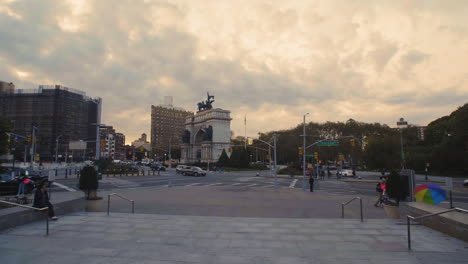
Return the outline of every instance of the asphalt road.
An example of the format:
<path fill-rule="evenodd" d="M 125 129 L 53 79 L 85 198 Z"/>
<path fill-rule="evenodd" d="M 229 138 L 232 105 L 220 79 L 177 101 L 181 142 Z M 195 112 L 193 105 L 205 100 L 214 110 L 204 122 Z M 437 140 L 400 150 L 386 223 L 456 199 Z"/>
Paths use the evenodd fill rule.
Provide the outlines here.
<path fill-rule="evenodd" d="M 105 191 L 123 189 L 148 187 L 191 186 L 214 186 L 255 187 L 274 188 L 274 178 L 269 177 L 269 171 L 260 171 L 260 177 L 256 176 L 257 171 L 235 172 L 226 172 L 222 173 L 210 172 L 204 177 L 185 176 L 177 174 L 174 169 L 160 173 L 162 175 L 148 175 L 147 171 L 145 176 L 107 177 L 106 174 L 100 182 L 99 189 Z M 375 187 L 376 183 L 368 181 L 378 180 L 378 175 L 374 172 L 358 172 L 358 175 L 362 177 L 362 181 L 357 179 L 352 182 L 345 182 L 337 180 L 335 176 L 328 178 L 326 176 L 324 181 L 315 180 L 315 188 L 331 193 L 339 194 L 376 196 Z M 462 187 L 462 179 L 454 180 L 453 205 L 466 208 L 468 204 L 468 188 Z M 65 177 L 57 177 L 56 183 L 52 188 L 52 192 L 56 192 L 76 190 L 78 181 L 76 176 L 68 174 L 68 179 L 62 179 Z M 292 178 L 283 176 L 278 178 L 278 188 L 293 188 L 302 189 L 302 177 L 296 177 Z M 429 177 L 430 182 L 444 186 L 445 185 L 441 178 Z M 424 177 L 417 176 L 418 184 L 425 183 Z M 449 207 L 448 201 L 441 204 Z M 308 191 L 308 183 L 306 180 L 306 188 Z M 64 176 L 64 170 L 61 174 L 57 174 Z"/>

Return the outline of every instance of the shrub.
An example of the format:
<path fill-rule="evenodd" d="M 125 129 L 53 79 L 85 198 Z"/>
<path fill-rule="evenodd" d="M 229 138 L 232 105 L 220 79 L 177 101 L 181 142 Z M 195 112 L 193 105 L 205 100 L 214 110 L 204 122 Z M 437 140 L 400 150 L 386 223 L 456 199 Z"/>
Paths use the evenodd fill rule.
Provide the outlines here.
<path fill-rule="evenodd" d="M 401 175 L 395 171 L 393 170 L 388 178 L 386 184 L 388 197 L 395 200 L 398 206 L 400 201 L 406 199 L 409 195 L 409 189 L 408 176 Z"/>
<path fill-rule="evenodd" d="M 83 167 L 83 168 L 80 172 L 79 186 L 80 190 L 86 191 L 88 200 L 90 197 L 90 191 L 93 190 L 97 190 L 99 185 L 98 180 L 98 174 L 96 170 L 93 166 L 87 166 Z"/>

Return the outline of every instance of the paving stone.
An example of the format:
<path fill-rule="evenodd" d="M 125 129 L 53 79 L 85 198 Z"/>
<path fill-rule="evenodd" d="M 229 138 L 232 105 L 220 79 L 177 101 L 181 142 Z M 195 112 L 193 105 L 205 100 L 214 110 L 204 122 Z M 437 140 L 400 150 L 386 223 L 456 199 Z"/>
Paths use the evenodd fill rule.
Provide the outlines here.
<path fill-rule="evenodd" d="M 424 264 L 447 263 L 462 264 L 468 257 L 468 244 L 422 226 L 415 226 L 413 236 L 413 251 L 409 253 L 406 247 L 406 228 L 386 219 L 373 219 L 361 224 L 357 219 L 278 219 L 214 217 L 200 216 L 140 215 L 118 213 L 112 221 L 103 213 L 83 213 L 82 215 L 64 216 L 52 227 L 50 236 L 46 238 L 43 223 L 34 223 L 0 233 L 0 263 L 72 263 L 102 264 L 139 263 L 175 263 L 179 264 L 198 263 L 214 264 L 233 263 L 261 264 L 265 263 L 315 263 L 319 264 L 332 263 Z M 27 254 L 21 255 L 15 253 L 18 248 L 28 248 Z M 36 230 L 42 230 L 43 234 L 38 234 Z M 55 255 L 60 248 L 60 256 Z M 106 224 L 99 224 L 101 220 Z M 442 257 L 435 257 L 438 253 Z"/>

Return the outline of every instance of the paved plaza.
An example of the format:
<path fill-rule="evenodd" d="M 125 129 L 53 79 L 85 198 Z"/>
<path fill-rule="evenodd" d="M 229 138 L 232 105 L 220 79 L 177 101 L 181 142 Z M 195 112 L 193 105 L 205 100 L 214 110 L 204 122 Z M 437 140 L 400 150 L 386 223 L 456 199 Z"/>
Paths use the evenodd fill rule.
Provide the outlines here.
<path fill-rule="evenodd" d="M 45 236 L 45 222 L 41 221 L 0 231 L 0 263 L 50 264 L 59 263 L 87 263 L 91 264 L 108 263 L 143 263 L 186 264 L 190 263 L 227 264 L 282 263 L 287 264 L 306 263 L 413 264 L 465 263 L 468 256 L 468 244 L 421 225 L 412 225 L 413 252 L 407 249 L 406 225 L 402 225 L 399 220 L 387 219 L 382 209 L 372 206 L 375 197 L 363 197 L 364 222 L 360 222 L 358 204 L 351 204 L 346 209 L 345 219 L 341 219 L 341 202 L 348 200 L 354 196 L 339 194 L 332 194 L 322 191 L 311 193 L 295 189 L 282 188 L 278 189 L 240 186 L 192 186 L 122 189 L 118 192 L 135 201 L 135 214 L 131 214 L 129 203 L 116 197 L 112 198 L 110 216 L 106 214 L 107 200 L 88 202 L 88 211 L 68 214 L 51 223 L 49 237 Z M 100 192 L 100 196 L 107 198 L 108 192 Z"/>
<path fill-rule="evenodd" d="M 78 213 L 65 216 L 56 222 L 52 223 L 49 237 L 45 237 L 44 222 L 37 222 L 3 232 L 0 236 L 0 263 L 52 263 L 87 263 L 91 264 L 106 263 L 162 263 L 166 264 L 185 263 L 282 263 L 286 264 L 307 263 L 376 263 L 381 264 L 428 263 L 465 263 L 468 253 L 467 244 L 422 226 L 413 226 L 413 252 L 408 252 L 406 246 L 406 230 L 404 225 L 396 225 L 394 221 L 386 219 L 370 219 L 362 223 L 356 219 L 304 219 L 186 216 L 113 213 L 109 216 L 101 212 L 96 213 Z"/>

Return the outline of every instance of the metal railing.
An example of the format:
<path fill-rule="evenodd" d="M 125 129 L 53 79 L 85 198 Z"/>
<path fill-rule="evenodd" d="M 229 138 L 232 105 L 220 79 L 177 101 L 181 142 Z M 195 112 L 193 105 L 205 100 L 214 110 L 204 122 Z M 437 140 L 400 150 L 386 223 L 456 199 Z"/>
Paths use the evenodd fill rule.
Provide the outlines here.
<path fill-rule="evenodd" d="M 107 211 L 107 215 L 109 215 L 110 209 L 110 197 L 116 195 L 114 196 L 120 197 L 120 198 L 128 201 L 131 202 L 132 208 L 132 214 L 134 214 L 134 200 L 131 200 L 119 194 L 115 193 L 110 193 L 112 194 L 108 194 L 108 200 Z"/>
<path fill-rule="evenodd" d="M 363 222 L 363 214 L 362 203 L 362 199 L 359 197 L 354 197 L 354 198 L 345 203 L 342 203 L 342 218 L 344 218 L 344 207 L 353 201 L 359 199 L 360 203 L 360 214 L 361 222 Z"/>
<path fill-rule="evenodd" d="M 49 220 L 48 207 L 38 208 L 33 207 L 19 204 L 5 201 L 1 200 L 0 199 L 0 203 L 2 203 L 14 206 L 21 207 L 37 211 L 46 211 L 46 236 L 50 235 L 49 234 Z"/>
<path fill-rule="evenodd" d="M 460 208 L 454 208 L 446 210 L 440 212 L 428 214 L 426 215 L 415 217 L 408 215 L 407 216 L 407 232 L 408 246 L 408 250 L 411 250 L 411 233 L 410 224 L 411 220 L 415 220 L 414 221 L 428 217 L 444 214 L 446 213 L 455 211 L 460 212 L 468 213 L 468 210 L 467 210 Z"/>

